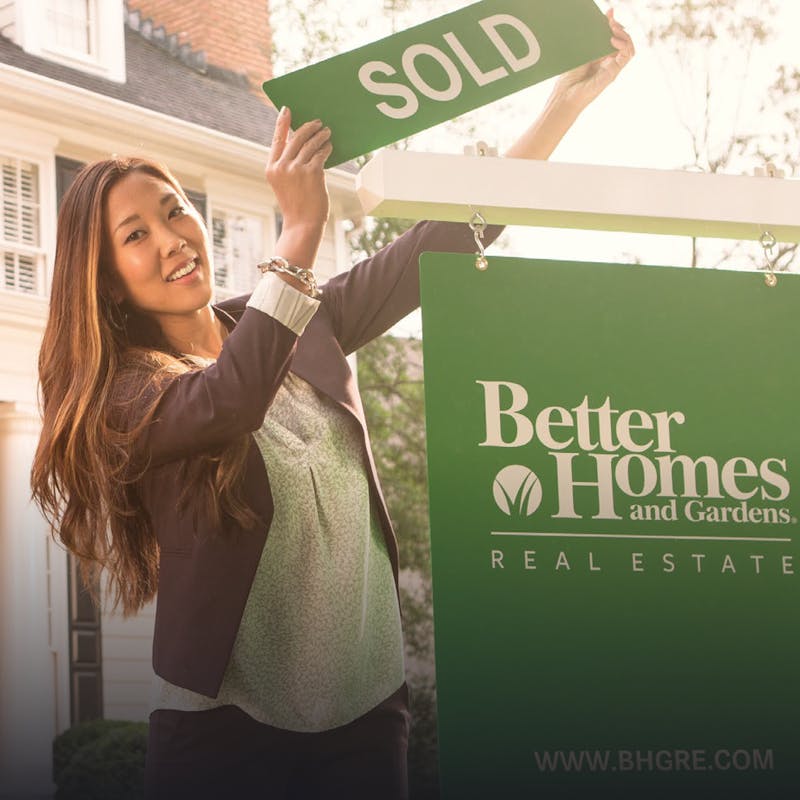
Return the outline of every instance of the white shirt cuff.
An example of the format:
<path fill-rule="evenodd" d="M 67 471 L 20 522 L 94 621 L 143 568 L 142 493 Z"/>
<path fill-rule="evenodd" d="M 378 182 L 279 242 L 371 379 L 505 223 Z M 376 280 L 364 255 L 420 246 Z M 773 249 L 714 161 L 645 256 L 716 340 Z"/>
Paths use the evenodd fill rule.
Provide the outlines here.
<path fill-rule="evenodd" d="M 300 336 L 320 305 L 320 301 L 312 298 L 287 283 L 274 273 L 268 271 L 260 279 L 246 305 L 269 315 L 293 331 L 296 335 Z"/>

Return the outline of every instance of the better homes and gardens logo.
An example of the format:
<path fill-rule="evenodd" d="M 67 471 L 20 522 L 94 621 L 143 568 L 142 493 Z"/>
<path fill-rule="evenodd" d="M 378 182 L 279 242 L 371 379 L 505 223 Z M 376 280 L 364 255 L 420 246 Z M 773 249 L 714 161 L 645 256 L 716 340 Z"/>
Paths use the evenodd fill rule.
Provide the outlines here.
<path fill-rule="evenodd" d="M 757 460 L 745 454 L 719 460 L 713 453 L 693 456 L 678 452 L 673 445 L 673 433 L 689 429 L 691 422 L 682 410 L 617 409 L 609 396 L 594 400 L 586 395 L 573 404 L 531 409 L 527 389 L 514 381 L 476 381 L 482 389 L 485 436 L 478 446 L 514 450 L 513 463 L 500 469 L 493 481 L 492 492 L 497 507 L 514 527 L 535 525 L 537 530 L 497 532 L 493 535 L 566 538 L 696 541 L 772 544 L 792 542 L 790 536 L 737 536 L 736 527 L 743 524 L 780 527 L 797 523 L 786 503 L 791 491 L 786 458 L 778 454 Z M 633 534 L 555 533 L 548 531 L 546 520 L 628 520 L 646 523 L 677 523 L 681 535 L 650 533 Z M 537 447 L 535 463 L 541 463 L 541 449 L 552 462 L 552 469 L 532 471 L 519 455 L 532 452 Z M 741 556 L 759 575 L 767 553 L 749 552 Z M 661 556 L 663 572 L 675 571 L 675 554 L 666 550 Z M 731 553 L 720 554 L 721 571 L 738 571 Z M 698 523 L 716 523 L 713 535 L 692 534 Z M 793 574 L 792 557 L 781 555 L 780 562 L 782 574 Z M 707 565 L 705 553 L 693 553 L 694 565 L 699 573 Z M 643 553 L 632 553 L 633 571 L 642 571 Z M 493 551 L 492 567 L 503 566 L 497 551 Z M 594 553 L 588 555 L 595 572 Z M 562 551 L 561 562 L 569 559 Z"/>
<path fill-rule="evenodd" d="M 533 515 L 541 504 L 543 493 L 541 482 L 534 472 L 522 465 L 510 465 L 499 472 L 495 479 L 493 487 L 494 498 L 499 508 L 507 515 L 521 519 Z"/>

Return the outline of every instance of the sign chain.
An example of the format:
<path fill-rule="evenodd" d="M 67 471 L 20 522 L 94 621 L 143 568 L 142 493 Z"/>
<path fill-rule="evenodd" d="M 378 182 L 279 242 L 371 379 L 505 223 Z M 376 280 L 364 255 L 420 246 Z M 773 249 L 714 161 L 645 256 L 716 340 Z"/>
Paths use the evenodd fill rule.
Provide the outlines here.
<path fill-rule="evenodd" d="M 771 232 L 767 230 L 760 236 L 760 243 L 764 251 L 768 271 L 765 277 L 765 282 L 768 287 L 772 288 L 776 286 L 777 282 L 777 277 L 775 273 L 775 259 L 773 251 L 777 243 L 775 236 Z"/>
<path fill-rule="evenodd" d="M 473 233 L 477 249 L 475 267 L 480 271 L 484 271 L 488 269 L 488 260 L 485 254 L 485 249 L 483 243 L 484 232 L 487 226 L 487 222 L 481 213 L 475 210 L 469 224 L 469 226 Z"/>

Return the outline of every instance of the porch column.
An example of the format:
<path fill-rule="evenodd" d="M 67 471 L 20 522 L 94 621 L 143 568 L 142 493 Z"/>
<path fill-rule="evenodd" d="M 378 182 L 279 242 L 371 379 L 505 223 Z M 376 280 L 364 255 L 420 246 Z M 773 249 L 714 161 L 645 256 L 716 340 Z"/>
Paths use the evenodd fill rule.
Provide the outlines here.
<path fill-rule="evenodd" d="M 49 562 L 53 548 L 48 543 L 47 524 L 30 499 L 29 476 L 40 429 L 37 409 L 14 403 L 0 403 L 0 798 L 27 798 L 48 797 L 52 791 L 52 742 L 58 726 L 57 703 L 58 667 L 53 647 L 52 604 L 66 604 L 66 596 L 50 599 Z"/>

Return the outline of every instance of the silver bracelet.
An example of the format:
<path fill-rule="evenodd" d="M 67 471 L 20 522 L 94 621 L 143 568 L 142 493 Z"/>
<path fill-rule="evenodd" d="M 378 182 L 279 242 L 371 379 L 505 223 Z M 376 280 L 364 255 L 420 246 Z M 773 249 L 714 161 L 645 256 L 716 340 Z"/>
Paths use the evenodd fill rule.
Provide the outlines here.
<path fill-rule="evenodd" d="M 258 267 L 262 273 L 271 272 L 283 273 L 292 276 L 301 282 L 309 291 L 309 296 L 313 298 L 319 298 L 323 293 L 319 290 L 315 275 L 311 270 L 290 264 L 285 258 L 278 256 L 274 256 L 258 264 Z"/>

